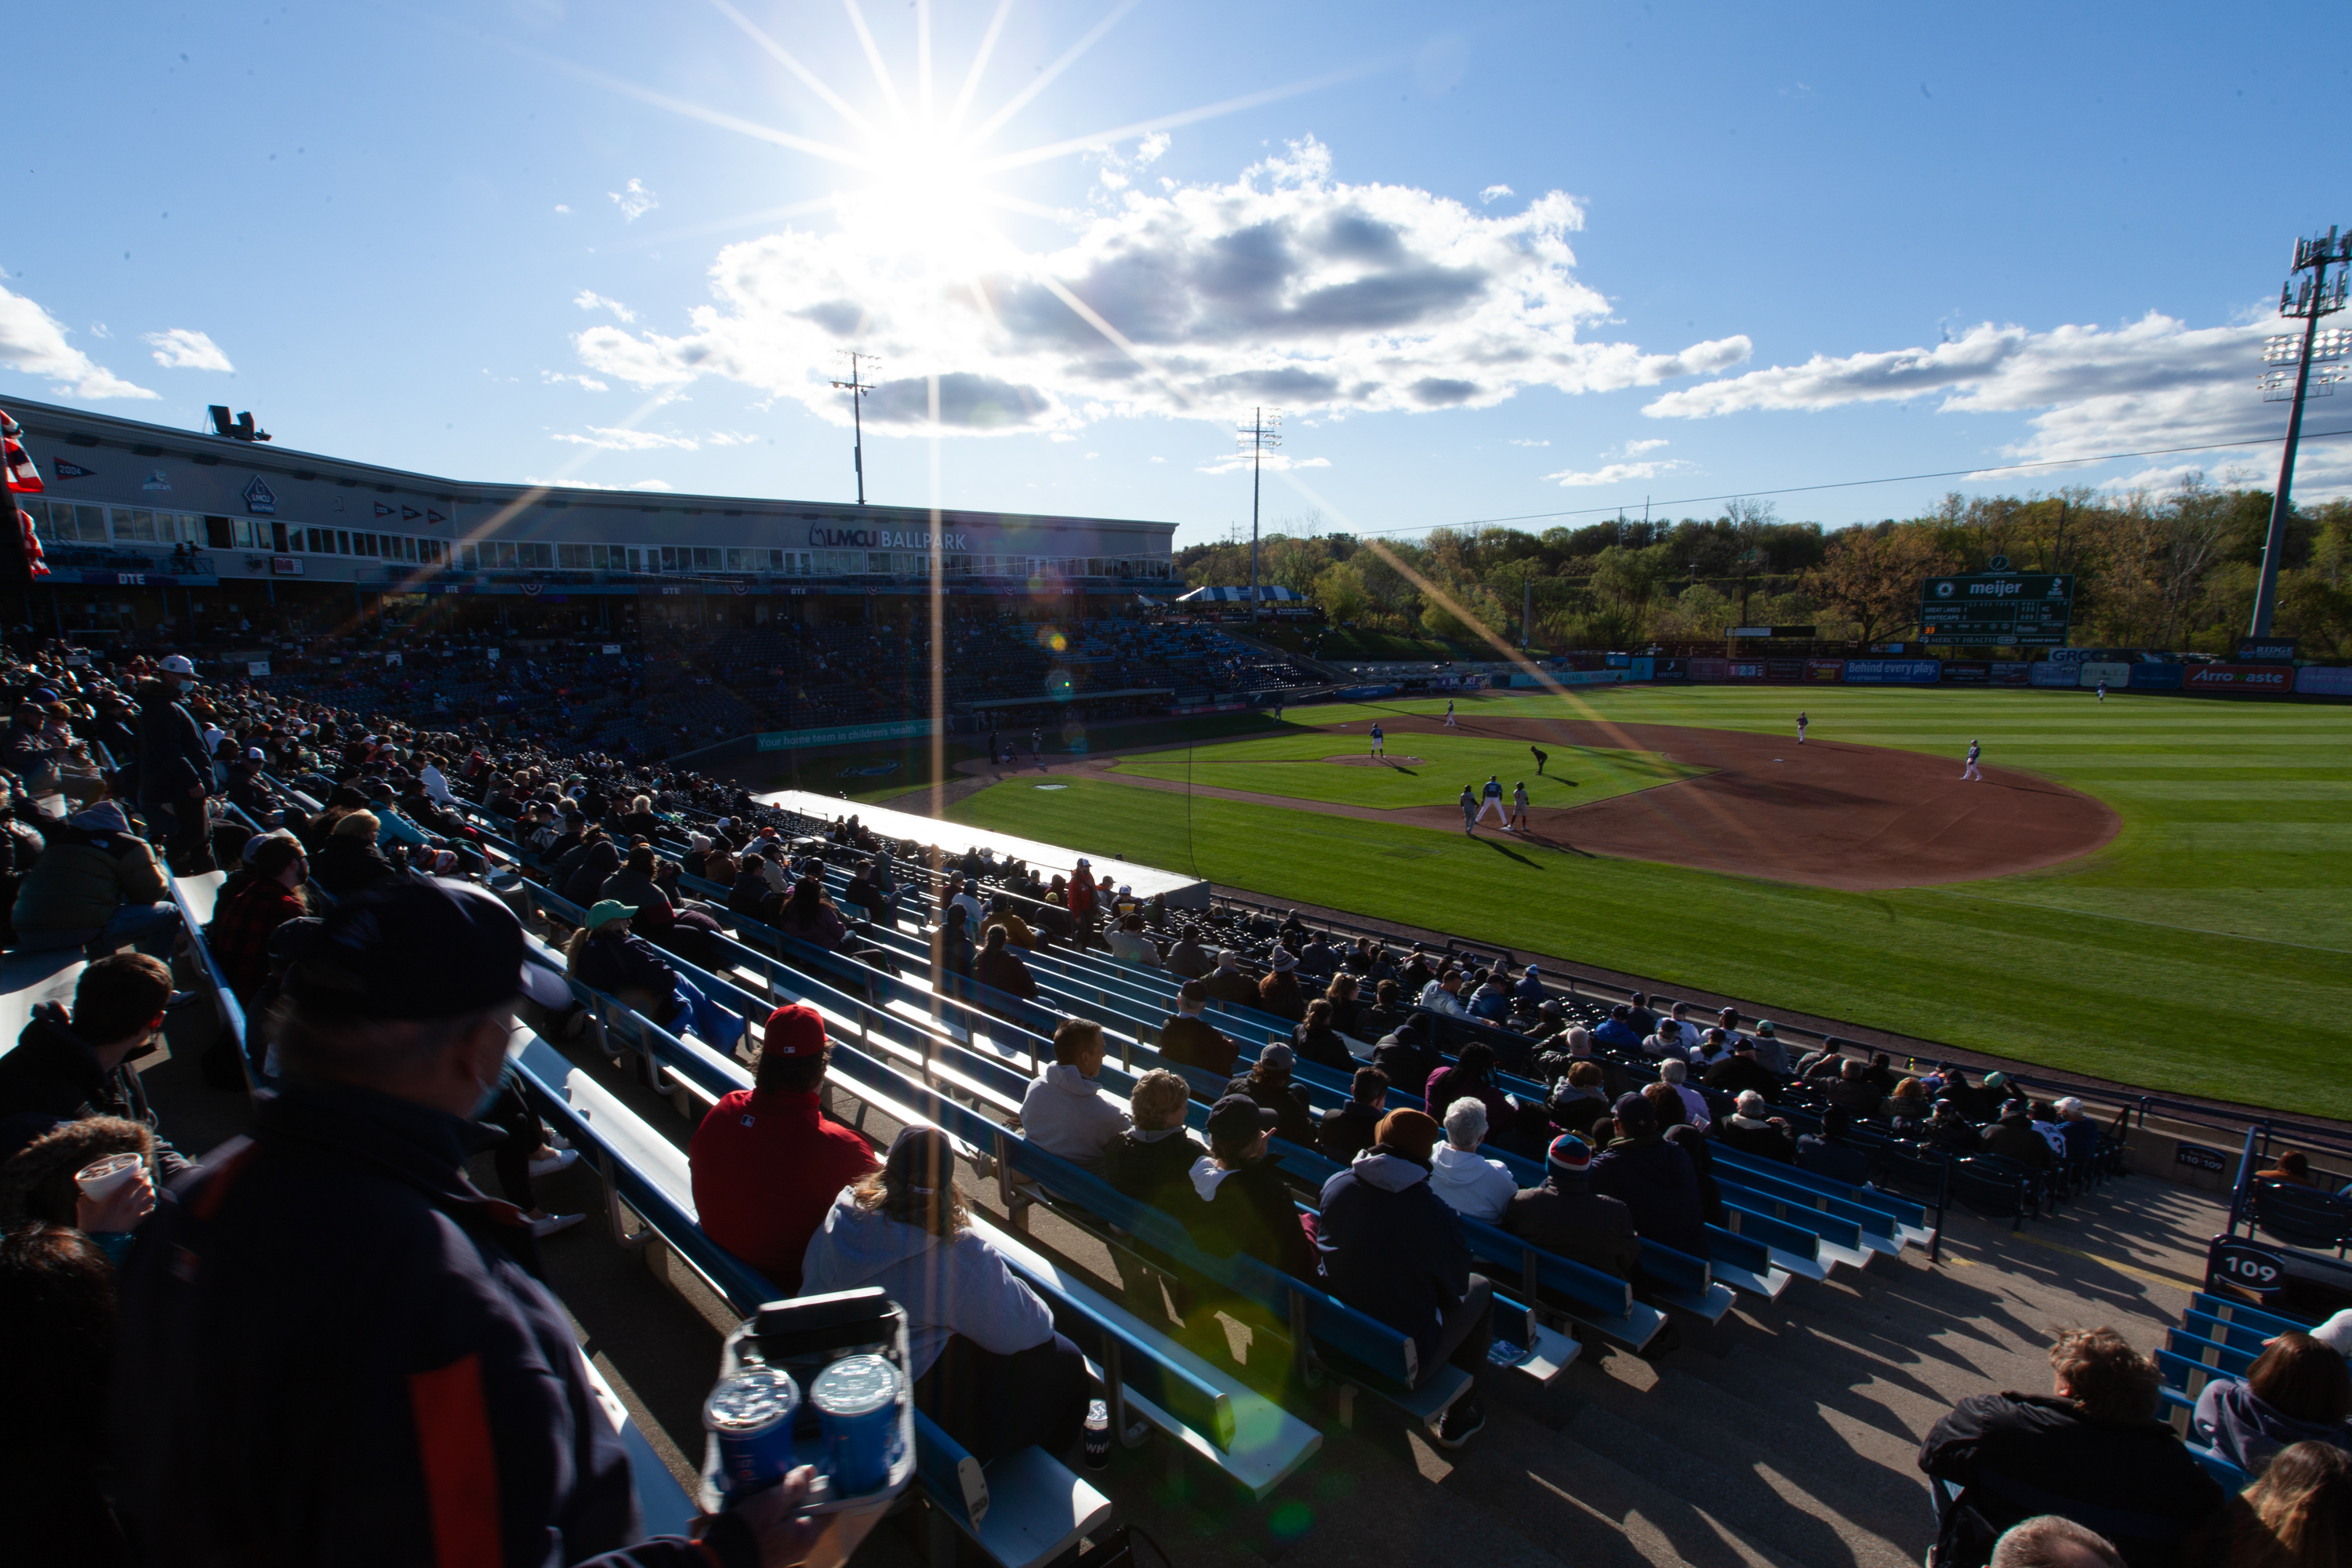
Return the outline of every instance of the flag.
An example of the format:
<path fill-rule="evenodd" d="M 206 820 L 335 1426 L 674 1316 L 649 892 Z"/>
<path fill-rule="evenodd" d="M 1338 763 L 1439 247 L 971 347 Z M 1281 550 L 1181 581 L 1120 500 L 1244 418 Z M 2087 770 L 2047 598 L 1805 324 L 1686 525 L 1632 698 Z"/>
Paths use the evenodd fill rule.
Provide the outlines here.
<path fill-rule="evenodd" d="M 50 575 L 37 535 L 35 520 L 28 512 L 18 508 L 17 514 L 23 548 L 29 575 L 35 579 L 46 578 Z"/>
<path fill-rule="evenodd" d="M 45 485 L 36 465 L 21 444 L 22 427 L 4 411 L 0 409 L 0 461 L 5 461 L 6 489 L 12 492 L 38 493 L 44 490 Z"/>

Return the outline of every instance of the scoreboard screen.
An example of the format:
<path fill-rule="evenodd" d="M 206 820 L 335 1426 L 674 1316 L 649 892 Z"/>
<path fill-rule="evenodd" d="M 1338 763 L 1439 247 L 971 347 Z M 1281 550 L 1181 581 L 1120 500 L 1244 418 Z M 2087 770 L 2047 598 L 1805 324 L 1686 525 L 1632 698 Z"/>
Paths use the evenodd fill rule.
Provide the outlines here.
<path fill-rule="evenodd" d="M 2074 574 L 1991 574 L 1928 578 L 1923 582 L 1919 619 L 1924 639 L 1984 646 L 2065 646 L 2075 580 Z"/>

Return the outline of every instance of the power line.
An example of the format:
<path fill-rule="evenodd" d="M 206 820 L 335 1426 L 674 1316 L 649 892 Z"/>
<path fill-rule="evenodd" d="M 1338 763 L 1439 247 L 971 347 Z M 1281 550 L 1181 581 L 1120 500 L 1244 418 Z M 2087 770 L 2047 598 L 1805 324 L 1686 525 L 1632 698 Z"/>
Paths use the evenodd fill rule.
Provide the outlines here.
<path fill-rule="evenodd" d="M 2061 459 L 1764 489 L 1752 489 L 1655 502 L 1660 508 L 1759 497 L 1801 493 L 1927 479 L 2016 471 L 2243 447 L 2281 444 L 2284 437 L 2226 442 L 2208 442 L 2188 446 Z M 1615 513 L 1623 510 L 1620 504 L 1411 526 L 1387 530 L 1362 531 L 1358 538 L 1426 531 L 1440 527 L 1471 528 L 1528 521 Z M 2352 429 L 2304 434 L 2301 438 L 2306 441 L 2352 435 Z"/>

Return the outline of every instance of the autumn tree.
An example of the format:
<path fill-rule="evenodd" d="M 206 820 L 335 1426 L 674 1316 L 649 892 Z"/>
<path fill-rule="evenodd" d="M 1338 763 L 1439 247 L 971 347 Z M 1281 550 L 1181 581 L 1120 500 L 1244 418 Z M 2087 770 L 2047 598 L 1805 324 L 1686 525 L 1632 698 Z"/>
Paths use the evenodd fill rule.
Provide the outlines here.
<path fill-rule="evenodd" d="M 1821 566 L 1807 575 L 1809 595 L 1823 609 L 1854 623 L 1863 641 L 1874 640 L 1889 629 L 1915 626 L 1923 579 L 1955 572 L 1958 563 L 1925 527 L 1885 524 L 1851 528 L 1830 537 Z"/>

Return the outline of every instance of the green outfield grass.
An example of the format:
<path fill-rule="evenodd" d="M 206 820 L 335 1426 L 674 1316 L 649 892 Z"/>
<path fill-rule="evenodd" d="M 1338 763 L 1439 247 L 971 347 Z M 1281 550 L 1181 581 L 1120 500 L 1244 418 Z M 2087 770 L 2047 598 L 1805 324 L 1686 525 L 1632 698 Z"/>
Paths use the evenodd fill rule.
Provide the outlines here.
<path fill-rule="evenodd" d="M 1524 782 L 1535 806 L 1573 806 L 1685 777 L 1706 770 L 1669 762 L 1654 753 L 1551 746 L 1546 772 L 1538 776 L 1528 743 L 1461 735 L 1400 734 L 1388 747 L 1392 760 L 1384 765 L 1340 765 L 1325 759 L 1368 756 L 1370 747 L 1360 724 L 1343 735 L 1300 728 L 1261 739 L 1199 748 L 1188 753 L 1150 753 L 1120 763 L 1116 771 L 1164 780 L 1255 793 L 1388 809 L 1454 804 L 1465 784 L 1479 790 L 1490 774 L 1499 777 L 1507 806 L 1513 786 Z M 1297 722 L 1316 724 L 1318 709 Z"/>
<path fill-rule="evenodd" d="M 1081 781 L 1051 793 L 1012 781 L 956 806 L 958 820 L 1197 874 L 1217 882 L 1465 935 L 2148 1087 L 2208 1094 L 2301 1112 L 2352 1119 L 2352 1073 L 2343 1067 L 2346 1020 L 2352 1017 L 2352 707 L 2117 695 L 2100 706 L 2086 694 L 2027 691 L 1623 687 L 1572 698 L 1516 693 L 1464 704 L 1464 715 L 1591 718 L 1786 732 L 1802 705 L 1819 738 L 1950 754 L 1980 739 L 1989 763 L 2054 777 L 2106 801 L 2124 823 L 2110 847 L 2062 868 L 1982 882 L 1874 893 L 1844 893 L 1632 861 L 1583 858 L 1443 831 Z M 1290 710 L 1294 725 L 1444 710 L 1442 700 Z M 1425 736 L 1391 742 L 1419 752 Z"/>

